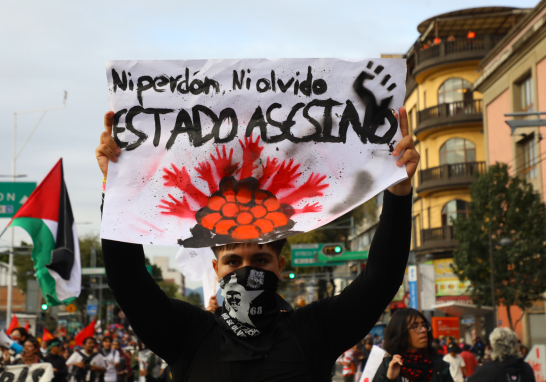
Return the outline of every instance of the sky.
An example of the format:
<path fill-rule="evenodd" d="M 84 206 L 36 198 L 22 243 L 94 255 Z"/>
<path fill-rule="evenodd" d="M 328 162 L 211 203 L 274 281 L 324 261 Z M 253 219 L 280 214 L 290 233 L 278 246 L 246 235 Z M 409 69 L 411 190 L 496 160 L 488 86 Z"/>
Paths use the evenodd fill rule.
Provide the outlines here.
<path fill-rule="evenodd" d="M 0 175 L 11 175 L 13 150 L 13 116 L 16 111 L 62 106 L 64 90 L 68 92 L 66 109 L 48 111 L 16 161 L 17 174 L 28 175 L 20 180 L 40 182 L 59 159 L 63 158 L 65 179 L 70 196 L 79 235 L 98 234 L 100 229 L 101 173 L 97 165 L 94 152 L 103 129 L 103 115 L 108 109 L 105 64 L 106 60 L 161 59 L 279 58 L 333 57 L 338 58 L 374 58 L 383 53 L 405 53 L 418 37 L 417 25 L 430 17 L 459 9 L 484 6 L 504 6 L 535 7 L 537 0 L 521 0 L 397 1 L 322 1 L 277 0 L 273 2 L 247 1 L 99 1 L 4 1 L 0 7 L 0 165 Z M 39 118 L 39 112 L 17 116 L 17 152 Z M 177 247 L 145 246 L 146 256 L 169 256 L 174 269 Z M 20 228 L 16 228 L 16 243 L 31 238 Z M 9 244 L 9 230 L 0 240 L 0 250 L 5 250 Z M 9 223 L 8 219 L 0 219 L 0 232 Z M 200 285 L 194 282 L 187 284 L 191 289 Z"/>

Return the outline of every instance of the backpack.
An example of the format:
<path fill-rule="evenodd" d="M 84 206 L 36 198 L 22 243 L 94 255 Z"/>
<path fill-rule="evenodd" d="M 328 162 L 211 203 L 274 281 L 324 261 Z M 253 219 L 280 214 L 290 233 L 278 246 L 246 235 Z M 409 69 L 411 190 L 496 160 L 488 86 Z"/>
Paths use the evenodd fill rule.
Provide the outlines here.
<path fill-rule="evenodd" d="M 76 352 L 82 357 L 82 361 L 85 365 L 85 368 L 73 367 L 71 373 L 70 373 L 74 378 L 76 382 L 94 382 L 98 373 L 99 382 L 104 382 L 104 374 L 93 371 L 89 368 L 91 367 L 91 362 L 98 353 L 95 353 L 90 356 L 86 356 L 85 354 L 80 351 Z"/>

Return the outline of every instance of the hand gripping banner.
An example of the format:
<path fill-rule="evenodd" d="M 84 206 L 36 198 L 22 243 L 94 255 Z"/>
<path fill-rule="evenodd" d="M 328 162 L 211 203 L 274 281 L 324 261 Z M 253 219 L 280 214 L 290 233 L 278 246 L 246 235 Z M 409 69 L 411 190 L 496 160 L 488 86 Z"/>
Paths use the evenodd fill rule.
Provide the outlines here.
<path fill-rule="evenodd" d="M 252 242 L 263 243 L 284 238 L 320 227 L 368 200 L 384 189 L 406 178 L 405 168 L 396 167 L 396 158 L 390 154 L 402 137 L 393 111 L 403 106 L 406 72 L 405 60 L 389 59 L 346 60 L 334 59 L 244 59 L 238 60 L 147 61 L 111 61 L 107 63 L 109 103 L 115 114 L 113 135 L 122 152 L 117 163 L 110 162 L 101 232 L 102 238 L 142 244 L 177 245 L 193 248 L 214 246 L 234 242 Z"/>

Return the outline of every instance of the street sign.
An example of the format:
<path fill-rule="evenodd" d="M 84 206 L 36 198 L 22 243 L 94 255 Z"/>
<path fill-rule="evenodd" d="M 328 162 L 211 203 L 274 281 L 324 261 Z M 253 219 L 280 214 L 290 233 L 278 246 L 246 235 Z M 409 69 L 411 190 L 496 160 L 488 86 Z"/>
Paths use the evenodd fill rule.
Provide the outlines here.
<path fill-rule="evenodd" d="M 0 218 L 12 218 L 32 193 L 36 187 L 36 183 L 32 182 L 0 182 Z"/>
<path fill-rule="evenodd" d="M 96 298 L 92 297 L 93 298 L 89 298 L 87 304 L 87 315 L 90 316 L 96 316 L 98 311 L 98 301 Z"/>
<path fill-rule="evenodd" d="M 412 266 L 408 266 L 408 275 L 409 287 L 410 291 L 409 294 L 410 300 L 410 304 L 409 306 L 414 309 L 418 309 L 417 285 L 417 267 L 414 265 L 410 265 Z"/>
<path fill-rule="evenodd" d="M 76 309 L 75 305 L 71 304 L 70 304 L 66 306 L 66 311 L 70 313 L 74 313 L 76 310 Z"/>
<path fill-rule="evenodd" d="M 104 275 L 106 274 L 105 269 L 104 267 L 89 267 L 85 268 L 81 268 L 82 270 L 82 275 Z"/>
<path fill-rule="evenodd" d="M 348 261 L 358 261 L 367 260 L 368 255 L 368 251 L 345 251 L 345 245 L 342 243 L 314 243 L 310 244 L 291 244 L 292 264 L 295 267 L 322 266 L 328 266 L 341 265 Z"/>
<path fill-rule="evenodd" d="M 92 316 L 97 315 L 98 307 L 97 305 L 87 305 L 87 314 L 88 316 Z"/>

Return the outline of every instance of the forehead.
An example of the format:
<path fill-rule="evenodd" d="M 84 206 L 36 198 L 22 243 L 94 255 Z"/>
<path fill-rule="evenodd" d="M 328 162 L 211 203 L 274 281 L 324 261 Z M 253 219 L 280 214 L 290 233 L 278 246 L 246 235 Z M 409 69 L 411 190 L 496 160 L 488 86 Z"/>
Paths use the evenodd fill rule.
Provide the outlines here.
<path fill-rule="evenodd" d="M 266 245 L 261 245 L 261 249 L 258 244 L 249 243 L 245 243 L 236 247 L 232 249 L 221 249 L 218 255 L 218 261 L 224 256 L 229 255 L 235 255 L 239 256 L 243 258 L 247 257 L 251 257 L 258 254 L 267 254 L 271 255 L 276 258 L 277 256 L 274 250 L 270 246 Z"/>

